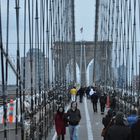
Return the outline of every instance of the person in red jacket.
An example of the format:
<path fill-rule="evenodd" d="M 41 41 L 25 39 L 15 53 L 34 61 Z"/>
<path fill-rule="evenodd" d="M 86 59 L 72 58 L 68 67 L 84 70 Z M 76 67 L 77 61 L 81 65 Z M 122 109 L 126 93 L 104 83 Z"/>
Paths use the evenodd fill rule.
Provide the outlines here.
<path fill-rule="evenodd" d="M 56 115 L 55 116 L 55 129 L 57 133 L 57 140 L 64 140 L 65 139 L 66 129 L 65 121 L 64 117 L 65 119 L 64 115 L 65 116 L 64 112 L 64 108 L 61 106 L 60 106 L 57 111 Z"/>

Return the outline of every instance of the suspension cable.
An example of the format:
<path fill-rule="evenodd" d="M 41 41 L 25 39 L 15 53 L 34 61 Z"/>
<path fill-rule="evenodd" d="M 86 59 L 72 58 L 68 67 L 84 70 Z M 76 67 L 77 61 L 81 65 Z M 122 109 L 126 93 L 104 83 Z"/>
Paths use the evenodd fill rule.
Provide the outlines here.
<path fill-rule="evenodd" d="M 24 121 L 26 116 L 25 115 L 25 104 L 24 106 L 25 100 L 26 86 L 25 82 L 26 80 L 26 73 L 25 75 L 26 69 L 26 8 L 27 10 L 26 4 L 27 4 L 26 0 L 24 2 L 24 51 L 23 66 L 23 119 Z M 22 127 L 21 136 L 22 140 L 24 140 L 24 132 L 25 134 L 24 128 L 24 124 L 23 122 Z"/>
<path fill-rule="evenodd" d="M 2 83 L 2 90 L 3 96 L 2 94 L 3 100 L 3 116 L 4 130 L 4 140 L 7 140 L 7 97 L 5 89 L 5 78 L 4 65 L 4 61 L 3 48 L 4 50 L 2 40 L 3 39 L 2 36 L 2 26 L 1 11 L 1 0 L 0 2 L 0 41 L 1 55 L 1 69 Z"/>
<path fill-rule="evenodd" d="M 19 0 L 15 0 L 15 4 L 16 14 L 16 23 L 17 37 L 17 62 L 16 69 L 18 70 L 16 70 L 19 76 L 20 74 L 20 54 L 19 39 L 19 7 L 20 9 L 19 4 Z M 19 85 L 20 87 L 18 76 L 16 78 L 16 124 L 15 139 L 17 140 L 18 134 L 18 101 L 19 103 L 18 99 L 20 90 L 19 89 Z"/>

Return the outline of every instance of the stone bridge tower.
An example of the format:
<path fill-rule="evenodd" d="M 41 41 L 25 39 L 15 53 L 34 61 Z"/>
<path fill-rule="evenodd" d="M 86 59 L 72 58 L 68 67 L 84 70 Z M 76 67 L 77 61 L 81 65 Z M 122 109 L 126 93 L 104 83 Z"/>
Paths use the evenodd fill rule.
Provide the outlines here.
<path fill-rule="evenodd" d="M 96 61 L 95 67 L 96 81 L 101 81 L 105 82 L 105 78 L 106 80 L 111 77 L 111 73 L 112 53 L 112 44 L 111 42 L 103 41 L 104 42 L 99 42 L 97 43 L 96 52 Z M 81 41 L 83 42 L 78 41 L 80 42 L 75 42 L 76 61 L 80 69 L 81 77 L 81 85 L 85 85 L 87 84 L 86 77 L 86 71 L 88 66 L 92 59 L 93 59 L 94 62 L 94 46 L 95 46 L 94 42 L 90 41 Z M 66 47 L 68 48 L 73 47 L 71 42 L 64 43 L 60 42 L 56 42 L 54 45 L 53 50 L 55 56 L 64 54 L 68 54 L 63 57 L 63 61 L 65 66 L 64 66 L 66 69 L 66 65 L 71 61 L 66 58 L 73 58 L 73 52 L 71 51 L 67 51 L 69 50 L 64 48 Z M 57 65 L 58 63 L 60 61 L 57 61 Z M 64 72 L 65 74 L 65 70 L 64 68 Z M 59 45 L 59 50 L 58 48 Z M 72 57 L 67 57 L 70 56 Z M 62 48 L 63 46 L 63 50 Z"/>

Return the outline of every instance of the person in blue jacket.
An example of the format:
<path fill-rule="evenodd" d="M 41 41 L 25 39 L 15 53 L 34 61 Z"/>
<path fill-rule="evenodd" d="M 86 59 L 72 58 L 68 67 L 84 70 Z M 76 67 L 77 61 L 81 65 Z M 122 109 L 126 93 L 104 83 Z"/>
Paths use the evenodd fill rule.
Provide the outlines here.
<path fill-rule="evenodd" d="M 138 119 L 137 112 L 134 108 L 131 112 L 131 116 L 130 114 L 127 118 L 128 124 L 130 127 L 134 126 L 132 125 L 136 123 Z"/>

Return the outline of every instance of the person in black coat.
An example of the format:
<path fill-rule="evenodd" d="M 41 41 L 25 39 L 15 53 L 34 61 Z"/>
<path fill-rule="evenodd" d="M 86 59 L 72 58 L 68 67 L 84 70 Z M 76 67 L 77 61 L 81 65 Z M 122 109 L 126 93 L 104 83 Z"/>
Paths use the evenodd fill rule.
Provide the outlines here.
<path fill-rule="evenodd" d="M 103 124 L 105 129 L 108 129 L 112 124 L 113 126 L 113 117 L 115 116 L 115 112 L 111 109 L 109 109 L 106 116 L 104 118 L 103 116 L 102 123 Z M 107 130 L 104 136 L 103 135 L 104 139 L 105 140 L 106 140 L 106 138 Z"/>
<path fill-rule="evenodd" d="M 95 91 L 95 87 L 93 90 L 93 94 L 91 96 L 91 101 L 93 105 L 93 111 L 96 112 L 97 112 L 97 108 L 98 96 L 97 92 Z"/>
<path fill-rule="evenodd" d="M 67 111 L 67 116 L 69 124 L 69 130 L 70 136 L 70 140 L 78 140 L 78 135 L 79 123 L 81 119 L 81 115 L 80 111 L 77 107 L 77 102 L 73 101 L 71 104 L 71 108 Z"/>
<path fill-rule="evenodd" d="M 112 95 L 110 99 L 110 108 L 114 110 L 116 109 L 116 100 L 115 95 Z"/>
<path fill-rule="evenodd" d="M 90 95 L 89 94 L 90 90 L 90 86 L 89 86 L 87 87 L 86 88 L 85 92 L 88 100 L 89 98 L 90 100 Z"/>
<path fill-rule="evenodd" d="M 138 109 L 138 119 L 136 123 L 132 125 L 134 126 L 131 127 L 132 136 L 132 140 L 140 140 L 140 106 Z"/>
<path fill-rule="evenodd" d="M 79 102 L 82 103 L 83 101 L 83 97 L 85 94 L 85 89 L 82 85 L 78 91 L 79 98 Z"/>
<path fill-rule="evenodd" d="M 114 125 L 111 126 L 108 130 L 107 135 L 107 139 L 105 140 L 131 140 L 131 129 L 127 126 L 124 124 L 124 114 L 122 112 L 118 112 L 115 118 L 115 122 Z"/>
<path fill-rule="evenodd" d="M 100 104 L 101 114 L 104 114 L 106 102 L 107 101 L 107 97 L 105 93 L 103 94 L 101 94 L 100 99 Z"/>

